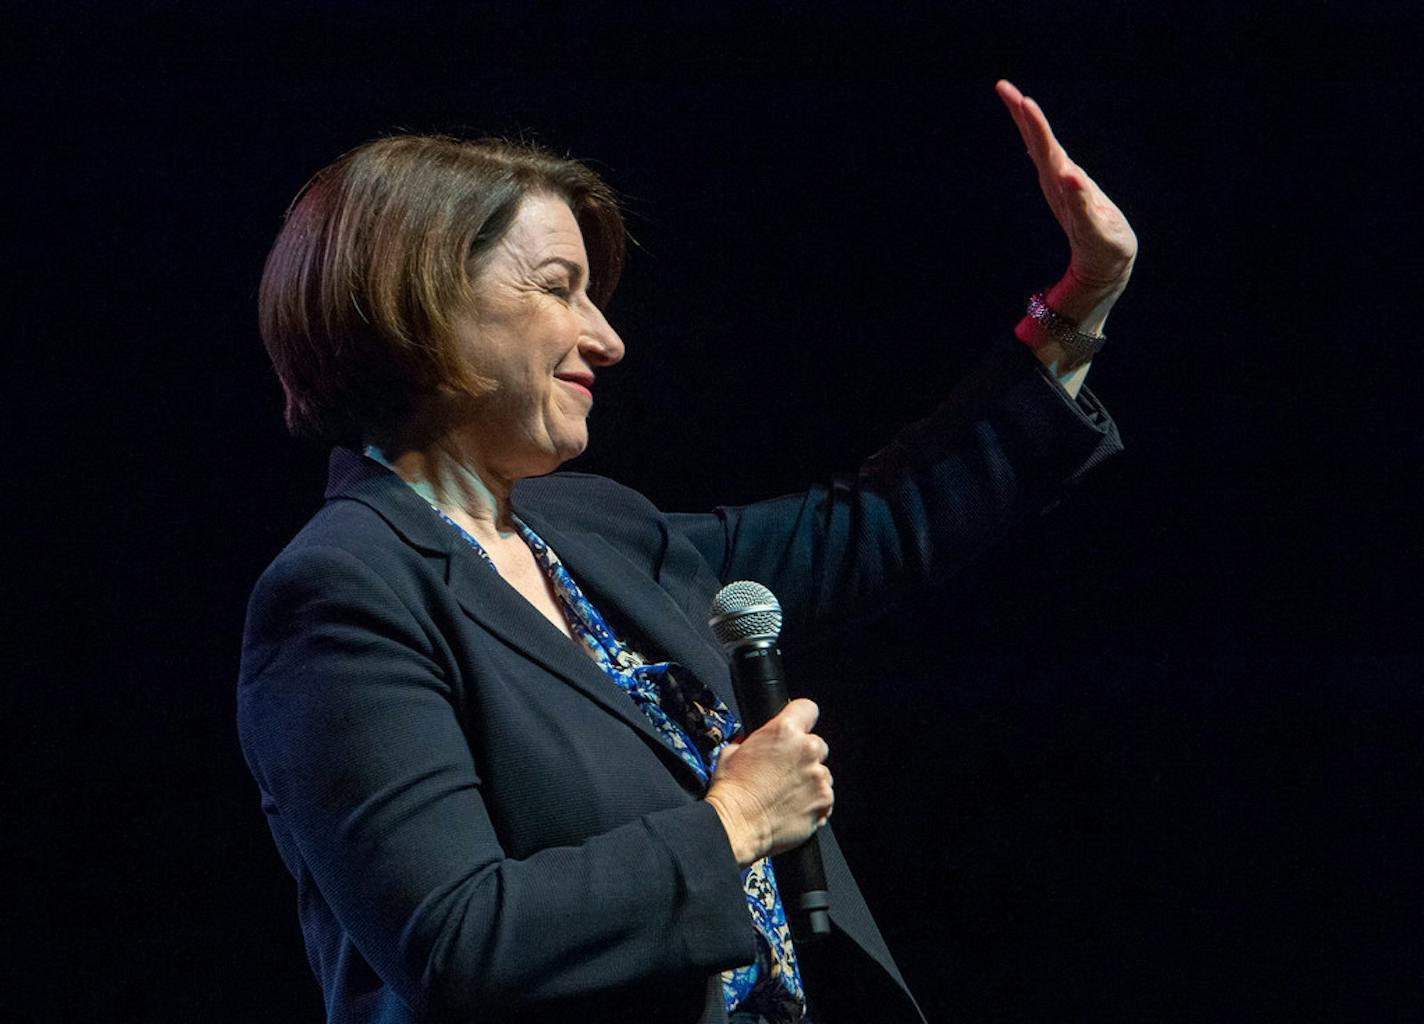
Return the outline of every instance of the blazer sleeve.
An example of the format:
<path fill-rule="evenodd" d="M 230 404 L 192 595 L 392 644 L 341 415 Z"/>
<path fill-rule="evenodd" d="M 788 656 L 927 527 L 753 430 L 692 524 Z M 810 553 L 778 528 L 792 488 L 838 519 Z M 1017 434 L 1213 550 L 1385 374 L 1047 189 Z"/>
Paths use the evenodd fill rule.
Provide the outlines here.
<path fill-rule="evenodd" d="M 703 514 L 673 514 L 670 519 L 674 532 L 693 545 L 722 582 L 748 578 L 764 583 L 778 596 L 786 615 L 783 636 L 792 642 L 825 619 L 853 617 L 881 606 L 890 588 L 933 584 L 968 566 L 1024 515 L 1050 506 L 1066 485 L 1122 448 L 1117 429 L 1094 395 L 1085 388 L 1073 400 L 1021 342 L 1009 339 L 994 346 L 931 417 L 910 427 L 858 470 L 799 494 Z"/>
<path fill-rule="evenodd" d="M 519 861 L 505 855 L 482 795 L 482 783 L 429 627 L 364 560 L 342 548 L 305 546 L 287 550 L 261 579 L 251 601 L 238 694 L 241 744 L 267 805 L 338 924 L 377 973 L 417 1014 L 474 1016 L 498 1008 L 578 999 L 658 979 L 683 980 L 699 1004 L 708 974 L 753 960 L 755 951 L 736 864 L 714 810 L 701 801 L 648 814 L 575 846 L 546 849 Z"/>

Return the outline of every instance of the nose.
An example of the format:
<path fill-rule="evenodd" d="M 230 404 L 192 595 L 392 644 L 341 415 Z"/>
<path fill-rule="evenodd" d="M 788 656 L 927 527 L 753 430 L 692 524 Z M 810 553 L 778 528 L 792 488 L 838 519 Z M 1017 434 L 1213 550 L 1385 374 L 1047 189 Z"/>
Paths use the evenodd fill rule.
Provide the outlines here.
<path fill-rule="evenodd" d="M 580 337 L 580 351 L 591 364 L 599 366 L 612 366 L 624 357 L 625 347 L 621 338 L 608 322 L 600 309 L 591 301 L 585 298 L 586 314 L 585 312 L 586 328 Z"/>

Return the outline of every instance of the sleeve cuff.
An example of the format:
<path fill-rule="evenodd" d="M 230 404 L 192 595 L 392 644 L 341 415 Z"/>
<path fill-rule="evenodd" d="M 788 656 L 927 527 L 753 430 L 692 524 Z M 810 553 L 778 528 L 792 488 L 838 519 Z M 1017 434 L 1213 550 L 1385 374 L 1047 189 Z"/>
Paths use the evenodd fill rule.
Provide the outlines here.
<path fill-rule="evenodd" d="M 716 810 L 703 800 L 670 814 L 654 814 L 645 819 L 651 831 L 660 838 L 672 857 L 686 894 L 684 910 L 677 931 L 689 962 L 706 969 L 718 971 L 751 963 L 756 955 L 755 937 L 741 883 L 741 873 Z"/>

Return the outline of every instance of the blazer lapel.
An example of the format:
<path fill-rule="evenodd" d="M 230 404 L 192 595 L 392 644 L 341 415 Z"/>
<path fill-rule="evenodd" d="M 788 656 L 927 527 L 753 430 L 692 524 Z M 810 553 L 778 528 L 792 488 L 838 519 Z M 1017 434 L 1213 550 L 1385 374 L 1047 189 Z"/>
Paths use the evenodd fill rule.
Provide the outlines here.
<path fill-rule="evenodd" d="M 714 691 L 739 718 L 740 712 L 731 688 L 727 660 L 688 620 L 681 607 L 662 588 L 596 532 L 574 529 L 561 529 L 537 514 L 520 507 L 517 514 L 548 543 L 580 586 L 600 609 L 615 608 L 640 637 L 648 641 L 656 650 L 641 652 L 651 657 L 657 653 L 676 663 Z"/>
<path fill-rule="evenodd" d="M 630 698 L 583 652 L 499 576 L 453 529 L 439 519 L 422 499 L 393 472 L 354 451 L 338 448 L 333 452 L 327 498 L 349 498 L 368 504 L 384 517 L 407 543 L 444 562 L 443 578 L 463 610 L 501 642 L 569 684 L 633 728 L 694 788 L 702 785 L 694 772 L 672 751 Z M 519 512 L 565 562 L 582 588 L 586 578 L 614 582 L 619 573 L 602 565 L 614 552 L 605 543 L 599 557 L 589 557 L 588 543 L 550 528 L 542 519 Z M 603 600 L 617 599 L 621 610 L 628 609 L 624 599 L 629 584 L 646 582 L 627 572 L 610 592 L 598 585 L 591 588 Z M 649 628 L 645 635 L 669 653 L 678 649 L 666 643 L 659 631 Z M 667 603 L 673 614 L 682 615 L 656 584 L 646 581 Z M 646 612 L 636 618 L 637 629 L 645 629 Z M 635 604 L 646 604 L 646 594 Z"/>

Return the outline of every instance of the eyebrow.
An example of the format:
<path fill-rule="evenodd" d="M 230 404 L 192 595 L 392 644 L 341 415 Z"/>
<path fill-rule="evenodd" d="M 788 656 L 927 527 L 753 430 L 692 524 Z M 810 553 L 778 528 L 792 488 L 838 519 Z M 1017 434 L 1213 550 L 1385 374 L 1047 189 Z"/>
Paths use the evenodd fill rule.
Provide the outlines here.
<path fill-rule="evenodd" d="M 557 264 L 566 268 L 571 273 L 571 284 L 577 286 L 583 279 L 584 271 L 582 265 L 563 257 L 553 256 L 545 259 L 539 263 L 536 269 L 541 269 L 550 264 Z"/>

